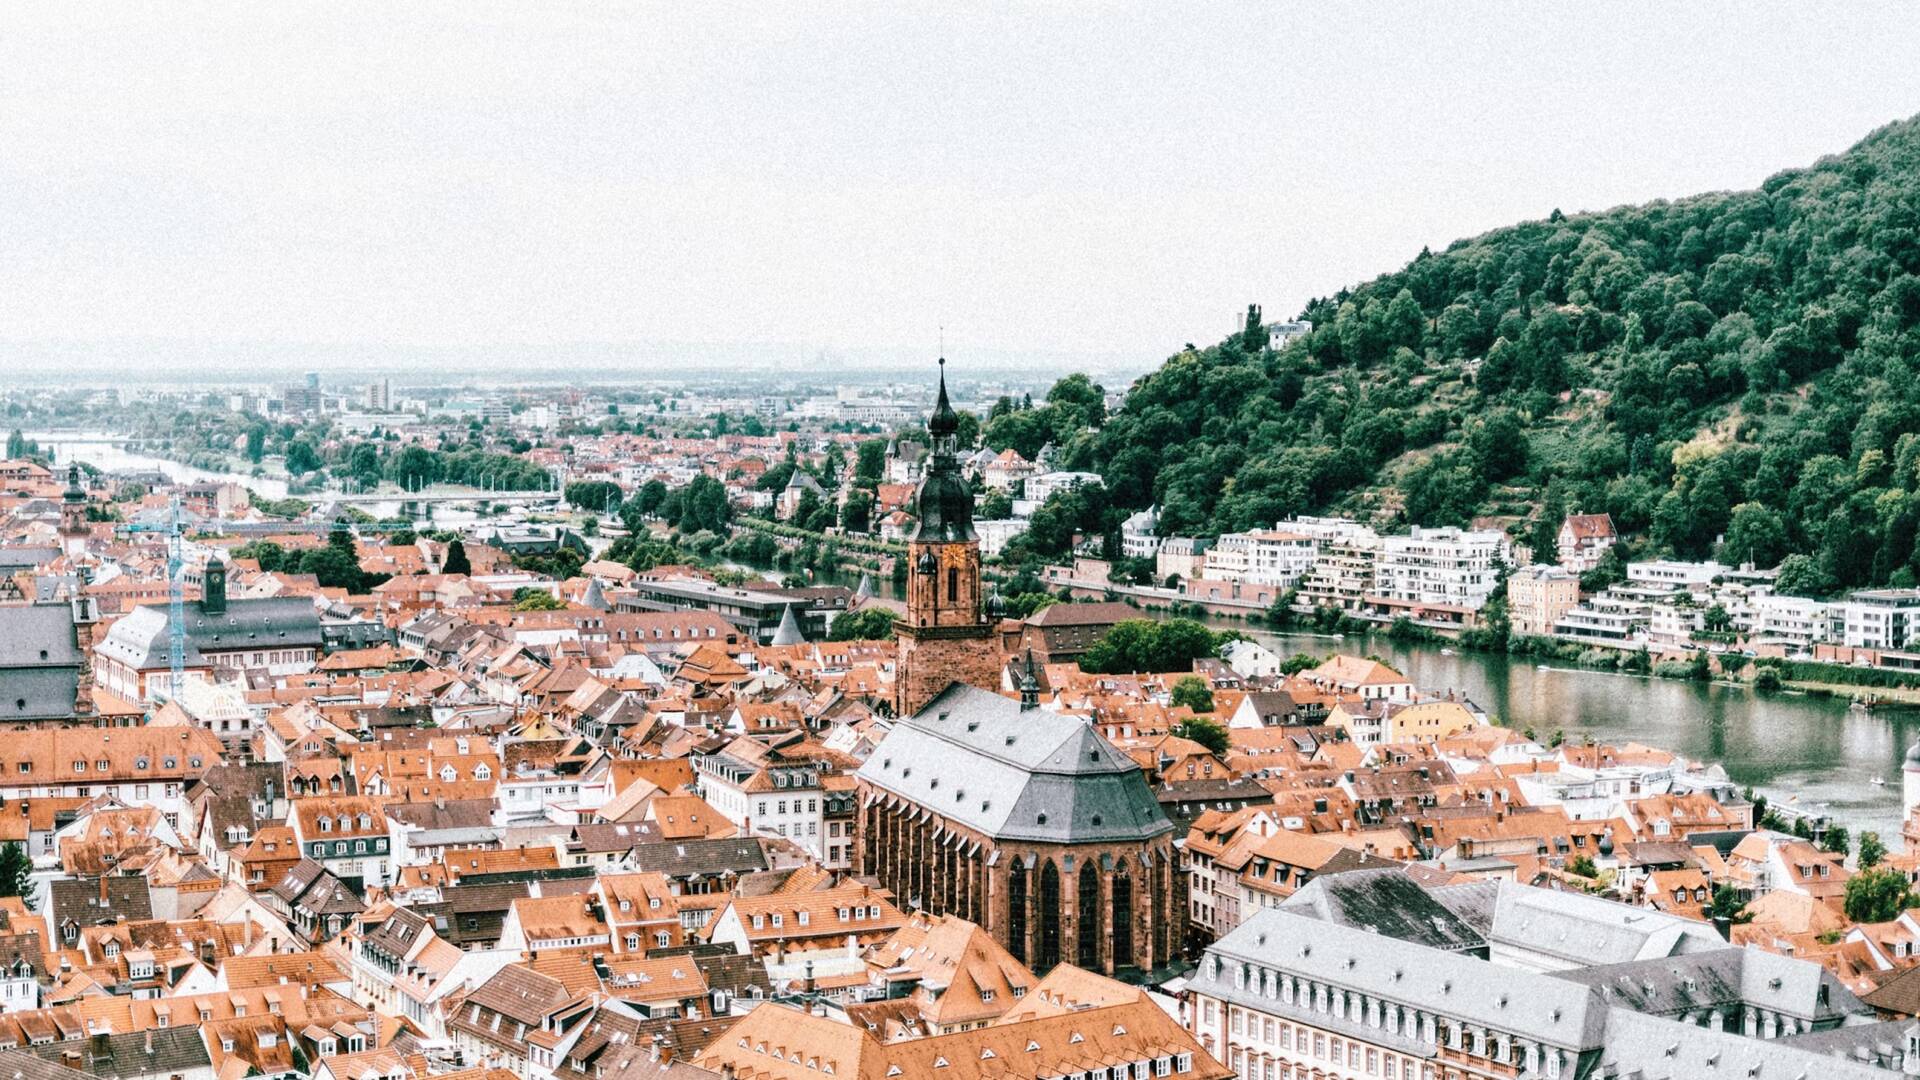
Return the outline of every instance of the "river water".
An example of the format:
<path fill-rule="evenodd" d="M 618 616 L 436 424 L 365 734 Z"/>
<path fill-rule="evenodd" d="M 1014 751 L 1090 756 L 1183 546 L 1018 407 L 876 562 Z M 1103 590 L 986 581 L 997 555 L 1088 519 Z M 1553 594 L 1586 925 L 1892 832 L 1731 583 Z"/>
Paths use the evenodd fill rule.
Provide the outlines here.
<path fill-rule="evenodd" d="M 1344 652 L 1378 656 L 1425 690 L 1459 689 L 1499 721 L 1518 730 L 1531 726 L 1543 741 L 1557 728 L 1573 741 L 1590 734 L 1597 741 L 1619 744 L 1631 741 L 1672 751 L 1699 761 L 1720 763 L 1736 783 L 1749 784 L 1772 800 L 1826 813 L 1853 830 L 1876 829 L 1890 848 L 1899 849 L 1901 768 L 1906 749 L 1920 734 L 1920 712 L 1871 715 L 1849 709 L 1847 700 L 1786 693 L 1763 695 L 1742 686 L 1627 675 L 1560 666 L 1542 669 L 1529 659 L 1391 641 L 1382 635 L 1332 637 L 1270 633 L 1233 625 L 1283 654 Z"/>
<path fill-rule="evenodd" d="M 104 433 L 30 432 L 24 435 L 50 452 L 55 463 L 62 466 L 75 461 L 86 463 L 106 472 L 135 471 L 158 471 L 178 482 L 230 482 L 244 486 L 256 494 L 272 499 L 286 498 L 288 484 L 282 479 L 211 471 L 190 466 L 183 463 L 139 453 L 101 440 L 112 437 Z"/>
<path fill-rule="evenodd" d="M 288 496 L 288 483 L 282 478 L 205 470 L 179 462 L 140 453 L 101 440 L 111 437 L 100 433 L 43 432 L 24 434 L 50 452 L 57 466 L 78 460 L 107 472 L 136 471 L 158 471 L 177 482 L 230 482 L 245 487 L 259 497 L 278 500 Z M 414 516 L 424 524 L 451 527 L 480 520 L 481 514 L 436 501 L 425 504 L 429 517 Z M 406 503 L 397 497 L 389 501 L 358 504 L 359 508 L 381 519 L 399 515 Z M 322 494 L 300 496 L 309 502 L 322 503 L 327 497 Z M 476 493 L 476 502 L 485 501 L 484 493 Z"/>

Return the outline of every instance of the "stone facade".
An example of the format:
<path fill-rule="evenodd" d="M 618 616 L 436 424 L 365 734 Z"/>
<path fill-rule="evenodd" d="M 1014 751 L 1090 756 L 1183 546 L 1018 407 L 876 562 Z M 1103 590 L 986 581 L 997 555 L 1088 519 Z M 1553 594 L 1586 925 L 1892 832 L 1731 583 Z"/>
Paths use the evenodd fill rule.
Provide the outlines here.
<path fill-rule="evenodd" d="M 1063 962 L 1110 975 L 1127 968 L 1151 972 L 1174 961 L 1182 945 L 1176 929 L 1183 925 L 1186 891 L 1171 833 L 1143 843 L 1055 844 L 995 840 L 896 797 L 864 792 L 860 812 L 859 871 L 873 876 L 905 905 L 942 915 L 952 914 L 982 926 L 1010 953 L 1040 973 Z"/>

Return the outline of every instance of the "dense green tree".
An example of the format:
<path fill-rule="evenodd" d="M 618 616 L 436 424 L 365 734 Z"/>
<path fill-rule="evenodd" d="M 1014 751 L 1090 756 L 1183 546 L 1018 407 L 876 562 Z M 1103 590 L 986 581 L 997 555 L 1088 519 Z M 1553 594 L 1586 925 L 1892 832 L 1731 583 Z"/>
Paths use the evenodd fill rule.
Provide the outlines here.
<path fill-rule="evenodd" d="M 1837 854 L 1845 855 L 1851 848 L 1849 832 L 1845 827 L 1837 824 L 1833 824 L 1828 826 L 1821 838 L 1821 846 L 1823 850 Z"/>
<path fill-rule="evenodd" d="M 312 444 L 304 439 L 295 439 L 287 445 L 284 456 L 285 466 L 290 475 L 298 477 L 321 468 L 321 462 Z"/>
<path fill-rule="evenodd" d="M 1199 676 L 1189 675 L 1178 679 L 1170 689 L 1169 704 L 1174 707 L 1186 707 L 1197 713 L 1212 713 L 1214 709 L 1214 697 L 1210 684 Z"/>
<path fill-rule="evenodd" d="M 30 877 L 32 870 L 32 863 L 24 844 L 16 841 L 10 841 L 0 845 L 0 897 L 29 897 Z"/>
<path fill-rule="evenodd" d="M 472 567 L 461 539 L 455 538 L 448 542 L 442 568 L 443 573 L 448 574 L 471 575 Z"/>
<path fill-rule="evenodd" d="M 1878 866 L 1886 857 L 1888 853 L 1877 832 L 1869 830 L 1861 832 L 1857 853 L 1857 861 L 1860 869 L 1867 870 Z"/>
<path fill-rule="evenodd" d="M 1167 672 L 1191 670 L 1194 660 L 1216 656 L 1224 637 L 1191 620 L 1173 619 L 1162 622 L 1146 619 L 1120 621 L 1082 656 L 1080 664 L 1085 671 L 1099 673 Z"/>
<path fill-rule="evenodd" d="M 514 593 L 514 611 L 535 611 L 562 610 L 567 604 L 547 589 L 529 586 L 516 589 Z"/>
<path fill-rule="evenodd" d="M 1848 919 L 1857 923 L 1873 923 L 1890 921 L 1915 902 L 1905 875 L 1896 869 L 1881 867 L 1862 870 L 1847 881 L 1843 896 L 1843 911 Z"/>
<path fill-rule="evenodd" d="M 894 635 L 895 616 L 890 610 L 876 605 L 869 605 L 835 617 L 830 626 L 828 637 L 830 641 L 873 640 L 890 640 Z"/>
<path fill-rule="evenodd" d="M 625 494 L 618 484 L 610 481 L 578 481 L 568 483 L 562 491 L 567 502 L 578 509 L 602 511 L 618 507 Z"/>
<path fill-rule="evenodd" d="M 873 494 L 863 489 L 854 489 L 848 495 L 841 509 L 839 525 L 846 531 L 852 533 L 867 533 L 872 527 L 871 514 L 874 503 Z"/>
<path fill-rule="evenodd" d="M 1214 755 L 1224 757 L 1231 748 L 1230 733 L 1226 727 L 1213 718 L 1203 715 L 1195 715 L 1173 725 L 1169 732 L 1177 737 L 1187 739 L 1204 747 Z"/>
<path fill-rule="evenodd" d="M 1754 916 L 1730 884 L 1721 884 L 1714 891 L 1710 902 L 1704 912 L 1710 920 L 1725 920 L 1732 924 L 1742 924 L 1750 922 Z"/>
<path fill-rule="evenodd" d="M 1249 324 L 1236 325 L 1216 346 L 1185 349 L 1133 385 L 1121 410 L 1067 431 L 1065 404 L 1091 400 L 1075 381 L 1035 408 L 1010 399 L 990 411 L 986 443 L 1030 454 L 1046 442 L 1103 474 L 1113 507 L 1121 513 L 1158 504 L 1167 533 L 1204 535 L 1264 526 L 1291 513 L 1400 507 L 1403 521 L 1437 526 L 1560 498 L 1563 511 L 1609 512 L 1623 531 L 1649 535 L 1648 554 L 1767 564 L 1796 552 L 1814 560 L 1787 580 L 1810 594 L 1920 578 L 1920 387 L 1908 359 L 1920 353 L 1920 243 L 1911 208 L 1920 196 L 1920 120 L 1878 130 L 1846 153 L 1773 176 L 1756 191 L 1718 193 L 1590 214 L 1559 214 L 1470 238 L 1304 308 L 1315 329 L 1275 352 Z"/>
<path fill-rule="evenodd" d="M 870 439 L 860 443 L 856 451 L 855 470 L 855 483 L 861 486 L 871 488 L 881 482 L 885 475 L 885 468 L 887 444 L 884 439 Z"/>

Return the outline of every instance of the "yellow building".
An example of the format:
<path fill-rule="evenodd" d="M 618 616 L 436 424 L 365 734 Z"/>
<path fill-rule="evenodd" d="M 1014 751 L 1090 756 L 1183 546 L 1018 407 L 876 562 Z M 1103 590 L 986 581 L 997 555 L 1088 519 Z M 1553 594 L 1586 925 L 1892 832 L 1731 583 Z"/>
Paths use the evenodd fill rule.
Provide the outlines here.
<path fill-rule="evenodd" d="M 1513 631 L 1520 634 L 1541 635 L 1551 634 L 1560 617 L 1580 603 L 1579 575 L 1560 567 L 1535 565 L 1516 570 L 1507 580 L 1509 615 Z"/>
<path fill-rule="evenodd" d="M 1431 743 L 1476 728 L 1479 723 L 1472 711 L 1458 700 L 1437 700 L 1408 704 L 1376 700 L 1364 702 L 1343 701 L 1328 714 L 1328 724 L 1344 730 L 1355 745 L 1364 747 L 1390 743 Z"/>

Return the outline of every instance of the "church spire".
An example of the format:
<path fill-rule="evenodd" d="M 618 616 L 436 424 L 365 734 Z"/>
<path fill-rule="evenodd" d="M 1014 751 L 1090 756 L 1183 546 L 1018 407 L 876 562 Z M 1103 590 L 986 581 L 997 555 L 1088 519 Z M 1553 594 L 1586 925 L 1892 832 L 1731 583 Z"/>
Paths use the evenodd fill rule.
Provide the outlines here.
<path fill-rule="evenodd" d="M 916 502 L 917 527 L 913 539 L 917 541 L 944 542 L 972 542 L 976 537 L 972 523 L 973 501 L 972 491 L 962 476 L 955 455 L 959 418 L 950 401 L 944 377 L 944 360 L 942 356 L 937 400 L 927 426 L 932 443 L 928 464 L 922 476 Z"/>
<path fill-rule="evenodd" d="M 933 443 L 935 453 L 945 452 L 949 454 L 953 452 L 953 440 L 958 434 L 958 415 L 951 405 L 944 376 L 945 358 L 941 357 L 937 362 L 940 366 L 937 401 L 928 423 L 928 431 Z"/>

